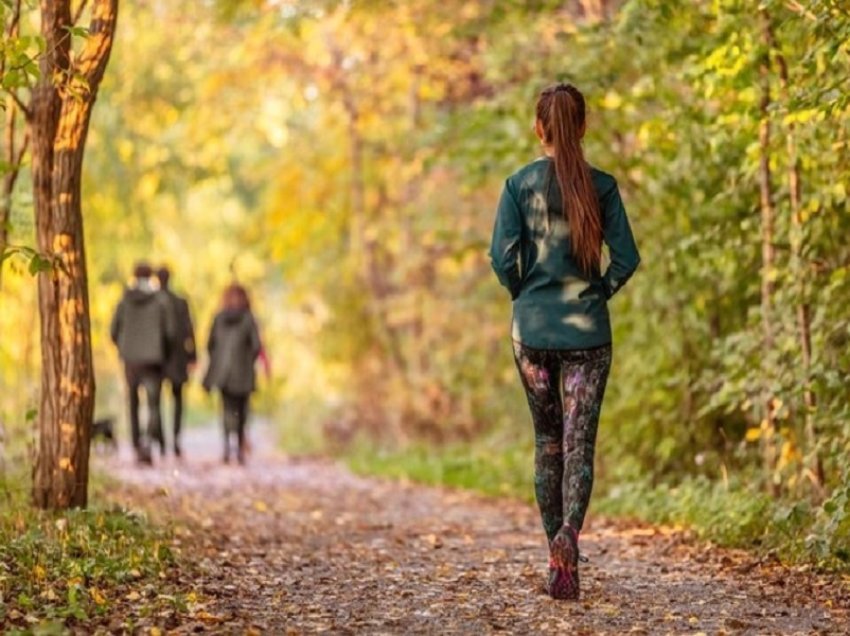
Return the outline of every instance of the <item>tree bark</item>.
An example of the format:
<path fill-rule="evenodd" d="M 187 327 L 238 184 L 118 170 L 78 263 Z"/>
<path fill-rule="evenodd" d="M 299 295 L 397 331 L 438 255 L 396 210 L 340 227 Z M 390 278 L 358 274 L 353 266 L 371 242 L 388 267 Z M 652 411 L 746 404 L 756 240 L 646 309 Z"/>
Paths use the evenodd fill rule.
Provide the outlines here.
<path fill-rule="evenodd" d="M 774 399 L 770 385 L 769 357 L 774 347 L 773 300 L 775 289 L 774 279 L 775 271 L 775 213 L 770 162 L 771 156 L 771 126 L 769 109 L 771 104 L 770 49 L 769 17 L 764 9 L 758 9 L 761 23 L 761 42 L 763 49 L 759 66 L 759 73 L 761 81 L 759 140 L 759 168 L 758 173 L 760 196 L 761 238 L 762 263 L 761 272 L 761 312 L 763 356 L 762 372 L 763 380 L 763 406 L 764 410 L 762 443 L 765 472 L 774 493 L 778 495 L 773 473 L 777 462 Z"/>
<path fill-rule="evenodd" d="M 40 0 L 41 19 L 46 51 L 41 61 L 42 79 L 33 91 L 30 126 L 33 145 L 33 185 L 37 238 L 40 251 L 53 255 L 58 267 L 39 276 L 39 298 L 42 368 L 40 407 L 38 419 L 38 443 L 33 471 L 33 502 L 40 508 L 84 507 L 87 503 L 89 441 L 95 391 L 91 346 L 88 290 L 81 207 L 81 175 L 84 150 L 92 108 L 109 58 L 115 30 L 118 0 L 95 0 L 92 5 L 92 18 L 88 37 L 79 56 L 72 56 L 69 28 L 72 24 L 70 1 Z"/>

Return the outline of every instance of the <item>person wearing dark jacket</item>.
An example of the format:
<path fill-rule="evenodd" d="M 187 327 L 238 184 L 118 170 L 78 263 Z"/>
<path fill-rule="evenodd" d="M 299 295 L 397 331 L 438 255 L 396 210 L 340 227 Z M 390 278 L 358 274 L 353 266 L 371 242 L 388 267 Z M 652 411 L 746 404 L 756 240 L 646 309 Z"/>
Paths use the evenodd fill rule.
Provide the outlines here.
<path fill-rule="evenodd" d="M 143 262 L 135 267 L 133 279 L 124 294 L 115 312 L 110 329 L 112 339 L 124 364 L 129 396 L 130 420 L 133 445 L 140 463 L 151 464 L 150 440 L 162 440 L 160 405 L 161 388 L 165 363 L 176 334 L 174 318 L 151 267 Z M 139 390 L 144 387 L 148 406 L 148 421 L 144 431 L 140 428 L 139 413 L 140 403 Z"/>
<path fill-rule="evenodd" d="M 175 293 L 169 288 L 170 272 L 167 267 L 162 267 L 156 272 L 162 292 L 169 305 L 175 320 L 175 346 L 170 349 L 164 368 L 164 375 L 171 385 L 174 403 L 173 437 L 174 453 L 179 458 L 182 454 L 179 437 L 181 429 L 183 406 L 183 388 L 189 377 L 189 366 L 196 362 L 196 346 L 193 326 L 188 301 Z"/>
<path fill-rule="evenodd" d="M 245 433 L 250 395 L 256 388 L 255 363 L 262 349 L 257 325 L 250 308 L 250 302 L 246 291 L 241 285 L 233 284 L 224 291 L 221 311 L 215 316 L 209 338 L 208 347 L 210 362 L 204 381 L 206 391 L 219 390 L 222 395 L 224 439 L 224 462 L 228 463 L 230 459 L 230 437 L 235 432 L 237 439 L 237 459 L 241 465 L 245 462 Z"/>
<path fill-rule="evenodd" d="M 534 488 L 550 550 L 547 591 L 554 599 L 573 600 L 580 598 L 579 539 L 592 492 L 597 429 L 612 358 L 612 336 L 609 303 L 635 272 L 641 260 L 615 177 L 587 164 L 581 144 L 586 128 L 586 103 L 580 91 L 571 84 L 557 84 L 542 91 L 537 100 L 535 130 L 543 146 L 544 155 L 521 168 L 506 180 L 496 214 L 490 253 L 493 269 L 513 301 L 512 339 L 516 364 L 531 413 L 535 436 Z M 607 245 L 611 261 L 603 268 L 602 245 Z"/>

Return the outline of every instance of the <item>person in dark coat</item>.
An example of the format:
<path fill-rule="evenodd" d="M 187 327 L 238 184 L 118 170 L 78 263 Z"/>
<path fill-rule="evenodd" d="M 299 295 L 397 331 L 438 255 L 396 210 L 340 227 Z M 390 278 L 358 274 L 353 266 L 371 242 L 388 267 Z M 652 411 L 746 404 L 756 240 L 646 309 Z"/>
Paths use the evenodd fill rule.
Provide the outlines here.
<path fill-rule="evenodd" d="M 206 391 L 219 390 L 222 395 L 224 439 L 224 462 L 228 463 L 230 459 L 230 437 L 235 432 L 237 439 L 237 459 L 241 465 L 245 463 L 245 433 L 250 395 L 256 388 L 255 363 L 262 349 L 257 325 L 251 310 L 247 292 L 241 285 L 233 284 L 225 290 L 221 309 L 215 317 L 209 338 L 208 347 L 210 362 L 204 381 Z"/>
<path fill-rule="evenodd" d="M 159 283 L 150 266 L 144 262 L 134 268 L 134 277 L 117 307 L 111 325 L 111 338 L 116 345 L 125 367 L 125 373 L 128 389 L 132 442 L 140 463 L 151 464 L 150 439 L 159 441 L 163 452 L 161 427 L 160 399 L 165 364 L 176 333 L 174 317 L 166 299 L 160 290 Z M 140 400 L 139 389 L 144 387 L 148 406 L 148 422 L 143 432 L 140 426 L 139 416 Z"/>
<path fill-rule="evenodd" d="M 189 377 L 189 367 L 196 363 L 196 347 L 194 331 L 188 301 L 175 293 L 169 288 L 170 272 L 167 267 L 162 267 L 156 272 L 163 295 L 169 304 L 175 320 L 175 346 L 171 348 L 164 369 L 164 375 L 171 385 L 174 403 L 173 437 L 174 453 L 179 458 L 182 454 L 179 437 L 181 429 L 183 406 L 183 388 Z"/>

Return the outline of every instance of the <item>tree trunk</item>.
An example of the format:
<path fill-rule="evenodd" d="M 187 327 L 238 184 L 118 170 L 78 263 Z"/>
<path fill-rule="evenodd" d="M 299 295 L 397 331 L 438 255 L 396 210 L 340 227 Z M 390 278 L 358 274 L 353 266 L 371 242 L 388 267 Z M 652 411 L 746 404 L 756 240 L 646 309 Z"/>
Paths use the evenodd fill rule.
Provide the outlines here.
<path fill-rule="evenodd" d="M 795 286 L 795 295 L 797 299 L 796 318 L 802 365 L 802 371 L 804 386 L 803 397 L 805 413 L 804 418 L 804 432 L 810 464 L 810 478 L 818 497 L 823 495 L 824 472 L 822 460 L 818 448 L 818 433 L 814 418 L 817 405 L 816 396 L 812 386 L 811 371 L 812 360 L 811 307 L 807 297 L 806 272 L 803 256 L 805 234 L 802 213 L 802 185 L 796 140 L 796 127 L 793 120 L 786 125 L 786 147 L 788 155 L 788 166 L 787 175 L 791 213 L 790 222 L 791 271 Z M 769 15 L 765 10 L 765 27 L 769 44 L 777 64 L 782 98 L 786 105 L 790 105 L 788 65 L 777 40 Z"/>
<path fill-rule="evenodd" d="M 770 66 L 770 42 L 769 17 L 764 9 L 759 9 L 759 15 L 762 25 L 762 41 L 763 51 L 759 67 L 761 82 L 759 140 L 759 176 L 762 256 L 761 279 L 761 317 L 763 338 L 762 345 L 763 406 L 764 410 L 762 444 L 765 472 L 774 494 L 778 494 L 774 479 L 774 472 L 777 461 L 776 444 L 776 429 L 774 413 L 774 398 L 770 385 L 771 372 L 769 358 L 774 346 L 773 301 L 774 294 L 775 258 L 774 238 L 775 230 L 775 215 L 770 158 L 771 127 L 769 110 L 771 103 Z"/>
<path fill-rule="evenodd" d="M 5 99 L 5 121 L 3 135 L 2 157 L 7 165 L 7 172 L 2 175 L 2 181 L 0 185 L 0 289 L 2 289 L 2 258 L 9 243 L 9 239 L 12 205 L 12 197 L 23 159 L 27 149 L 28 139 L 26 133 L 18 148 L 18 121 L 21 113 L 13 94 L 8 94 Z M 12 7 L 5 35 L 9 40 L 18 37 L 21 13 L 21 0 L 17 0 Z M 0 77 L 5 71 L 5 58 L 0 63 Z"/>
<path fill-rule="evenodd" d="M 33 147 L 33 181 L 37 236 L 40 251 L 53 255 L 58 267 L 39 276 L 39 303 L 41 332 L 42 380 L 38 426 L 38 445 L 33 471 L 33 502 L 42 508 L 84 507 L 87 503 L 89 440 L 95 390 L 91 348 L 88 291 L 81 208 L 81 177 L 84 149 L 92 107 L 111 51 L 117 12 L 117 0 L 97 0 L 93 3 L 90 34 L 79 56 L 72 60 L 69 28 L 72 24 L 69 1 L 41 0 L 42 33 L 46 43 L 46 52 L 41 61 L 42 79 L 34 90 L 30 110 Z"/>

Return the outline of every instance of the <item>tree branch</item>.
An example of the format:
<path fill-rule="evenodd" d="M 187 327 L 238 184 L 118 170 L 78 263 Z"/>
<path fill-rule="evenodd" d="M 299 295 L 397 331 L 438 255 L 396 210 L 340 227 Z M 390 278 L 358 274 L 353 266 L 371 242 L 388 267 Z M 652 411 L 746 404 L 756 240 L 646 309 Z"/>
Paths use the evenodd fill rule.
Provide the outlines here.
<path fill-rule="evenodd" d="M 16 0 L 15 6 L 12 13 L 12 17 L 10 22 L 4 33 L 7 40 L 10 40 L 18 35 L 19 31 L 19 26 L 21 6 L 21 0 Z M 0 57 L 0 75 L 5 74 L 6 68 L 6 61 L 5 56 Z"/>
<path fill-rule="evenodd" d="M 28 148 L 30 140 L 30 136 L 28 130 L 24 135 L 22 142 L 16 157 L 14 158 L 13 165 L 15 169 L 20 169 L 24 156 Z"/>
<path fill-rule="evenodd" d="M 796 0 L 787 0 L 786 5 L 791 11 L 809 19 L 813 21 L 817 22 L 818 18 L 815 14 L 802 5 Z"/>
<path fill-rule="evenodd" d="M 7 31 L 7 36 L 11 37 L 18 34 L 18 29 L 20 21 L 21 7 L 21 0 L 16 0 L 8 30 Z"/>
<path fill-rule="evenodd" d="M 80 4 L 77 9 L 72 18 L 72 24 L 75 25 L 78 23 L 84 11 L 88 4 L 88 0 L 81 0 Z"/>
<path fill-rule="evenodd" d="M 27 149 L 29 141 L 29 135 L 27 134 L 24 138 L 22 145 L 14 160 L 14 161 L 11 171 L 6 174 L 4 178 L 4 193 L 6 197 L 10 197 L 13 191 L 18 178 L 20 174 L 20 169 L 24 154 Z M 8 222 L 8 218 L 6 218 L 4 222 Z"/>
<path fill-rule="evenodd" d="M 89 36 L 79 57 L 79 72 L 86 80 L 91 90 L 95 90 L 105 71 L 114 38 L 117 16 L 118 0 L 94 0 L 92 7 L 92 18 L 89 30 Z"/>
<path fill-rule="evenodd" d="M 70 8 L 68 2 L 42 2 L 41 19 L 41 32 L 44 39 L 45 47 L 40 59 L 40 65 L 42 72 L 41 84 L 53 86 L 53 78 L 56 71 L 67 73 L 71 66 L 71 34 L 68 29 L 71 24 Z"/>
<path fill-rule="evenodd" d="M 23 102 L 14 90 L 7 90 L 8 93 L 14 101 L 23 114 L 25 119 L 29 120 L 31 116 L 31 112 L 29 108 Z"/>

